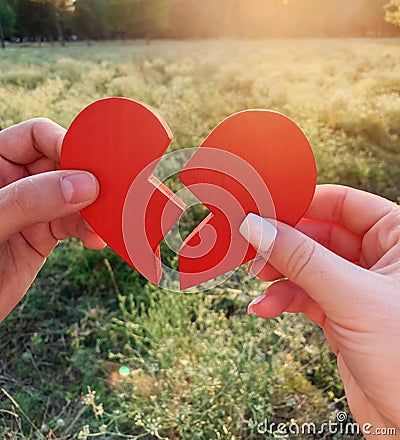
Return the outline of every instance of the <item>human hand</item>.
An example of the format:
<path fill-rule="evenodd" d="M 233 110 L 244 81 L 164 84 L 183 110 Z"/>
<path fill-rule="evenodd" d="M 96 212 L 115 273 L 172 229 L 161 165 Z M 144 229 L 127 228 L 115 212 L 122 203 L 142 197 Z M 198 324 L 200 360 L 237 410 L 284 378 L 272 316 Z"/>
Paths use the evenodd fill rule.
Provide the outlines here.
<path fill-rule="evenodd" d="M 258 251 L 261 256 L 265 254 L 277 235 L 268 263 L 257 276 L 264 281 L 274 281 L 281 273 L 287 278 L 273 284 L 249 305 L 249 312 L 264 318 L 277 317 L 281 312 L 303 313 L 311 320 L 322 328 L 329 343 L 336 355 L 340 374 L 344 385 L 350 408 L 360 427 L 373 425 L 363 432 L 366 438 L 376 438 L 375 428 L 397 428 L 397 435 L 384 438 L 399 438 L 400 432 L 400 347 L 400 207 L 380 197 L 350 188 L 332 185 L 318 186 L 312 203 L 304 218 L 294 229 L 280 222 L 268 221 L 252 214 L 247 217 L 241 228 L 241 232 Z"/>
<path fill-rule="evenodd" d="M 48 256 L 60 240 L 70 237 L 76 237 L 82 240 L 85 246 L 92 249 L 101 249 L 106 245 L 90 228 L 78 212 L 96 199 L 99 189 L 95 177 L 89 173 L 80 171 L 58 171 L 61 146 L 65 130 L 50 120 L 39 118 L 24 122 L 0 132 L 0 322 L 7 316 L 24 295 Z"/>

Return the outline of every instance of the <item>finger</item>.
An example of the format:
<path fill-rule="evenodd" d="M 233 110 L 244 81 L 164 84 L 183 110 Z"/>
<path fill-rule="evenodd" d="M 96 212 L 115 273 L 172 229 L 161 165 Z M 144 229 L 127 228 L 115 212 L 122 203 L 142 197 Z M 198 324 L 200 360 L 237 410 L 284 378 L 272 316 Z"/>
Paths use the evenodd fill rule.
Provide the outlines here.
<path fill-rule="evenodd" d="M 253 313 L 262 318 L 273 318 L 279 316 L 282 312 L 298 313 L 302 313 L 309 319 L 317 325 L 323 327 L 325 320 L 325 315 L 317 303 L 302 289 L 288 280 L 276 282 L 269 287 L 264 294 L 254 300 L 248 307 L 248 313 Z"/>
<path fill-rule="evenodd" d="M 57 170 L 57 163 L 47 157 L 43 156 L 36 160 L 26 165 L 25 166 L 25 170 L 26 169 L 29 175 L 39 174 L 40 173 L 53 171 Z"/>
<path fill-rule="evenodd" d="M 397 209 L 392 211 L 387 215 L 382 218 L 367 232 L 363 238 L 363 256 L 361 261 L 364 266 L 375 270 L 376 267 L 381 268 L 385 265 L 391 264 L 397 260 L 399 256 L 400 246 L 400 207 L 397 207 Z"/>
<path fill-rule="evenodd" d="M 26 243 L 43 257 L 46 258 L 51 252 L 59 241 L 72 237 L 80 239 L 85 246 L 90 249 L 97 250 L 103 249 L 106 245 L 104 241 L 90 228 L 80 214 L 77 213 L 70 216 L 55 220 L 49 223 L 40 223 L 25 228 L 20 232 L 24 238 Z"/>
<path fill-rule="evenodd" d="M 255 276 L 262 281 L 269 282 L 284 278 L 284 276 L 269 263 L 259 255 L 257 255 L 256 259 L 249 263 L 248 270 L 249 276 L 253 277 Z"/>
<path fill-rule="evenodd" d="M 335 335 L 333 331 L 330 323 L 325 314 L 317 303 L 310 298 L 305 291 L 289 281 L 287 280 L 275 283 L 268 288 L 265 294 L 255 299 L 249 306 L 248 313 L 253 313 L 262 318 L 273 318 L 279 316 L 282 312 L 297 313 L 303 313 L 309 319 L 324 330 L 325 336 L 334 353 L 337 355 L 338 351 L 338 346 Z"/>
<path fill-rule="evenodd" d="M 327 222 L 303 218 L 297 225 L 296 228 L 297 229 L 333 252 L 352 262 L 356 262 L 360 260 L 362 245 L 362 239 L 356 234 L 346 229 L 337 223 Z M 256 275 L 261 281 L 273 281 L 283 277 L 281 273 L 270 264 L 266 264 L 264 259 L 264 265 L 260 264 L 250 266 L 249 270 L 251 275 Z"/>
<path fill-rule="evenodd" d="M 353 304 L 364 304 L 366 298 L 360 298 L 368 289 L 359 289 L 359 281 L 371 275 L 368 271 L 351 263 L 330 251 L 302 233 L 291 227 L 280 222 L 275 222 L 278 228 L 278 233 L 270 221 L 249 213 L 240 229 L 242 234 L 258 251 L 261 255 L 271 253 L 269 262 L 286 277 L 303 289 L 320 305 L 326 314 L 328 310 L 342 311 L 346 309 L 349 315 L 347 306 L 349 297 L 351 294 Z M 276 237 L 272 252 L 268 251 L 274 241 Z M 334 290 L 335 294 L 330 294 Z"/>
<path fill-rule="evenodd" d="M 381 197 L 352 188 L 336 185 L 319 185 L 317 188 L 312 202 L 304 217 L 319 220 L 330 222 L 335 222 L 340 224 L 357 235 L 362 236 L 382 218 L 387 215 L 390 211 L 398 209 L 397 205 Z"/>
<path fill-rule="evenodd" d="M 369 270 L 379 273 L 383 275 L 389 275 L 395 278 L 400 279 L 400 243 L 395 246 L 387 251 L 380 259 L 380 260 L 373 265 Z"/>
<path fill-rule="evenodd" d="M 2 220 L 0 228 L 0 242 L 4 242 L 14 233 L 34 224 L 46 222 L 69 215 L 86 207 L 96 199 L 99 190 L 97 181 L 91 173 L 76 171 L 55 171 L 53 172 L 40 174 L 22 179 L 0 189 L 0 216 Z"/>
<path fill-rule="evenodd" d="M 80 239 L 85 246 L 90 249 L 97 250 L 103 249 L 106 245 L 106 244 L 93 230 L 79 213 L 77 213 L 70 216 L 54 220 L 50 226 L 53 236 L 58 240 L 63 240 L 72 237 Z"/>
<path fill-rule="evenodd" d="M 83 243 L 86 248 L 94 250 L 99 250 L 104 249 L 107 245 L 107 244 L 93 229 L 86 220 L 82 217 L 83 225 L 83 229 L 85 232 L 85 236 L 79 237 Z"/>
<path fill-rule="evenodd" d="M 56 162 L 59 161 L 61 146 L 65 130 L 54 122 L 45 118 L 35 118 L 21 123 L 6 129 L 0 132 L 0 155 L 8 160 L 18 164 L 28 164 L 44 156 Z"/>
<path fill-rule="evenodd" d="M 84 246 L 89 249 L 94 250 L 100 250 L 104 249 L 107 245 L 96 233 L 89 231 L 87 231 L 86 235 L 81 238 L 81 240 Z"/>
<path fill-rule="evenodd" d="M 305 218 L 300 221 L 296 227 L 296 229 L 314 240 L 323 246 L 342 257 L 352 262 L 359 260 L 362 248 L 362 237 L 347 229 L 340 224 L 326 221 L 322 221 Z"/>
<path fill-rule="evenodd" d="M 43 258 L 47 258 L 56 246 L 58 241 L 52 234 L 49 228 L 49 223 L 40 223 L 24 228 L 20 233 L 24 239 L 26 244 Z"/>
<path fill-rule="evenodd" d="M 26 169 L 22 166 L 17 166 L 13 163 L 5 159 L 0 155 L 0 188 L 1 188 L 15 181 L 23 178 L 29 175 Z"/>

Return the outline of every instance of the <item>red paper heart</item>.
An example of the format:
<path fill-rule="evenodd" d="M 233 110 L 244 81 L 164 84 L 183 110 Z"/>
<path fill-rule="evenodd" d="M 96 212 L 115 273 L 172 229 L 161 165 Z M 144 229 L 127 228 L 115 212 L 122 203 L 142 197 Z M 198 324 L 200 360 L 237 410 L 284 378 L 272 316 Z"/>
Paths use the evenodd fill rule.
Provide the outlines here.
<path fill-rule="evenodd" d="M 248 213 L 254 213 L 266 218 L 274 218 L 293 226 L 302 218 L 313 197 L 316 181 L 316 170 L 313 152 L 305 135 L 293 121 L 284 115 L 276 112 L 264 110 L 247 110 L 228 117 L 213 130 L 189 161 L 180 175 L 181 181 L 207 206 L 211 213 L 192 233 L 185 241 L 180 251 L 179 262 L 181 288 L 185 289 L 221 275 L 253 259 L 256 255 L 254 248 L 248 244 L 238 232 L 240 225 Z M 192 255 L 201 241 L 211 241 L 206 237 L 212 233 L 210 227 L 212 226 L 218 239 L 211 251 L 197 258 Z M 210 184 L 216 189 L 223 188 L 238 202 L 238 206 L 224 206 L 226 202 L 223 197 L 216 201 L 215 191 L 209 190 Z"/>
<path fill-rule="evenodd" d="M 255 251 L 239 234 L 239 225 L 250 211 L 266 217 L 274 217 L 293 226 L 302 217 L 312 200 L 316 181 L 315 161 L 307 139 L 297 125 L 284 115 L 264 110 L 250 110 L 233 115 L 216 127 L 189 161 L 180 175 L 181 180 L 213 213 L 199 225 L 186 240 L 179 253 L 180 280 L 182 289 L 207 281 L 241 265 L 255 257 Z M 171 142 L 172 134 L 162 117 L 153 109 L 145 104 L 124 98 L 108 98 L 94 103 L 81 112 L 71 125 L 64 139 L 60 165 L 65 169 L 80 169 L 90 171 L 98 178 L 101 188 L 99 197 L 95 203 L 82 211 L 84 217 L 98 234 L 124 259 L 155 284 L 159 283 L 161 275 L 158 245 L 185 209 L 184 204 L 153 176 L 152 172 Z M 123 211 L 127 209 L 128 197 L 128 223 L 123 223 Z"/>
<path fill-rule="evenodd" d="M 82 215 L 103 240 L 128 263 L 134 267 L 125 244 L 122 227 L 122 217 L 126 196 L 134 180 L 139 176 L 143 177 L 142 192 L 148 192 L 148 212 L 137 212 L 139 223 L 143 224 L 150 249 L 146 254 L 142 249 L 142 257 L 146 259 L 146 272 L 142 274 L 155 284 L 159 283 L 161 276 L 161 269 L 158 244 L 164 239 L 164 232 L 171 228 L 185 209 L 184 204 L 179 201 L 168 188 L 163 185 L 154 177 L 149 181 L 152 172 L 172 141 L 173 136 L 167 124 L 156 111 L 144 103 L 124 98 L 107 98 L 95 102 L 84 109 L 75 119 L 69 128 L 63 141 L 61 156 L 61 168 L 66 169 L 76 169 L 89 171 L 97 177 L 100 187 L 100 193 L 96 202 L 82 211 Z M 164 223 L 160 224 L 162 212 Z M 148 175 L 142 174 L 145 169 Z"/>

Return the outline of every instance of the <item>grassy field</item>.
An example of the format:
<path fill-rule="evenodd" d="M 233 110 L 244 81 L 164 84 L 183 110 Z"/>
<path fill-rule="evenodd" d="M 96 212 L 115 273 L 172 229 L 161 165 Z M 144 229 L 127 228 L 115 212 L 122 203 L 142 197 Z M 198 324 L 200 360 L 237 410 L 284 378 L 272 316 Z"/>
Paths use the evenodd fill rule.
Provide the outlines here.
<path fill-rule="evenodd" d="M 123 438 L 138 439 L 267 439 L 257 427 L 267 419 L 271 422 L 324 422 L 334 420 L 338 411 L 348 411 L 333 355 L 319 330 L 300 316 L 286 315 L 268 322 L 246 315 L 246 305 L 264 286 L 248 278 L 244 269 L 215 290 L 186 295 L 159 290 L 149 284 L 108 249 L 101 252 L 86 251 L 74 240 L 58 246 L 25 299 L 0 327 L 0 437 L 7 439 Z M 34 116 L 48 116 L 66 128 L 80 109 L 97 98 L 113 95 L 142 99 L 162 112 L 176 137 L 171 149 L 196 146 L 223 117 L 245 108 L 269 108 L 283 112 L 296 120 L 310 139 L 317 161 L 319 182 L 340 183 L 371 191 L 397 201 L 400 194 L 399 140 L 400 134 L 400 45 L 398 40 L 272 40 L 264 41 L 233 41 L 76 44 L 65 47 L 10 47 L 0 53 L 0 129 Z M 297 438 L 355 439 L 359 436 L 324 433 L 318 436 L 304 434 Z"/>

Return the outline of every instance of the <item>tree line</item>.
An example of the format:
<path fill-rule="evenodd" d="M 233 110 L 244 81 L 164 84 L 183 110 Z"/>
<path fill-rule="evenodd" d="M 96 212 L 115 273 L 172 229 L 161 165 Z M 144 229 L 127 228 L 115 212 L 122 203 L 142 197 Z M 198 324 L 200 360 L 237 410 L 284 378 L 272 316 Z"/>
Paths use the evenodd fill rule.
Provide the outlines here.
<path fill-rule="evenodd" d="M 208 38 L 231 37 L 251 38 L 274 37 L 387 37 L 400 35 L 400 28 L 394 25 L 399 16 L 400 0 L 307 0 L 0 0 L 0 40 L 21 41 L 25 39 L 36 40 L 103 39 L 126 38 Z"/>

